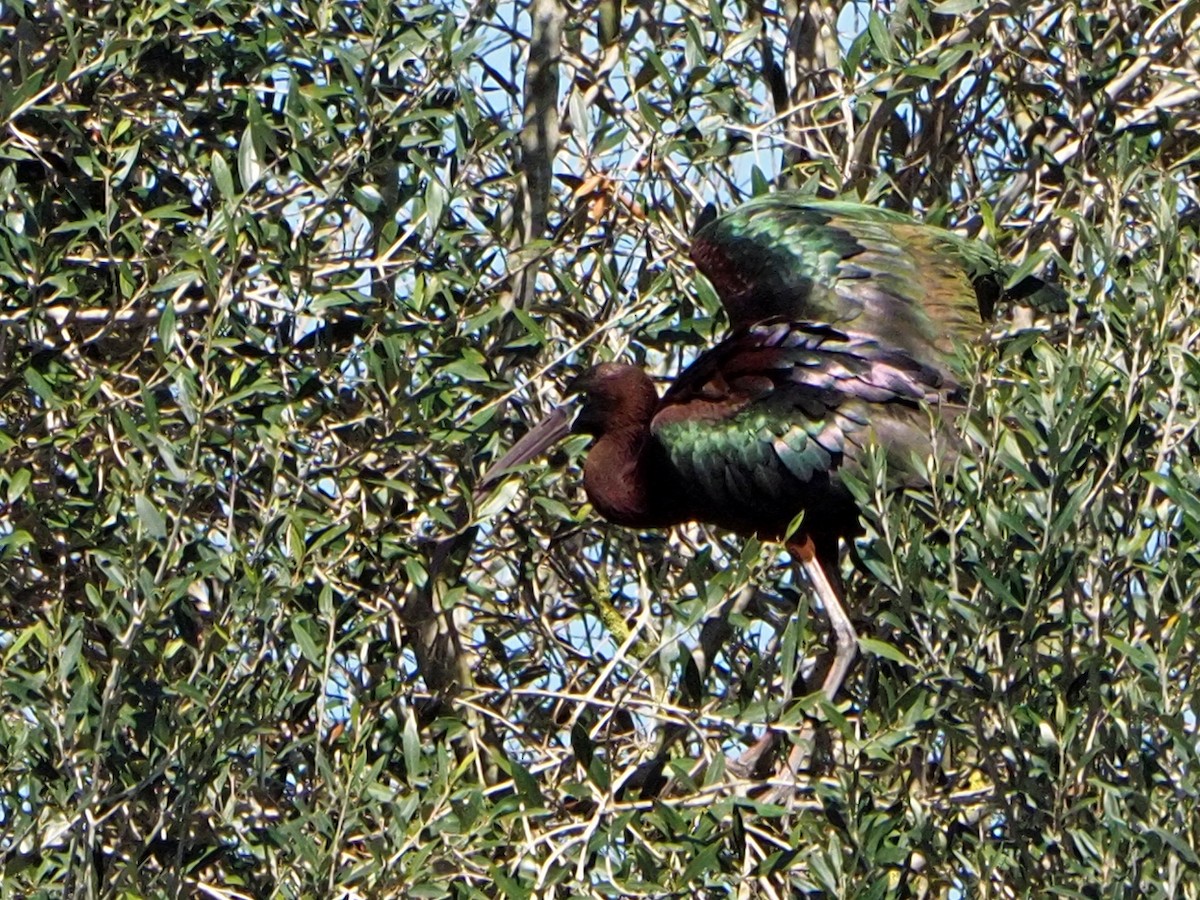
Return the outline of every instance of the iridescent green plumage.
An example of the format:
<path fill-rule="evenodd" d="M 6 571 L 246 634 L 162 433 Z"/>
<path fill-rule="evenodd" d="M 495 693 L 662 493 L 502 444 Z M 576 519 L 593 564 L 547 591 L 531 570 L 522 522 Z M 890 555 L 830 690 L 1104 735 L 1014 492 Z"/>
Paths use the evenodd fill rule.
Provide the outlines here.
<path fill-rule="evenodd" d="M 935 432 L 928 409 L 942 413 L 959 405 L 959 386 L 935 369 L 869 335 L 817 324 L 777 321 L 745 328 L 699 358 L 671 387 L 659 403 L 650 424 L 650 434 L 663 447 L 678 480 L 689 486 L 690 517 L 739 531 L 780 537 L 800 510 L 820 510 L 821 528 L 840 536 L 856 529 L 857 511 L 840 481 L 840 472 L 858 469 L 870 443 L 882 443 L 901 482 L 909 480 L 912 456 L 924 457 L 934 450 Z"/>
<path fill-rule="evenodd" d="M 787 192 L 758 197 L 702 227 L 693 239 L 692 256 L 719 293 L 735 329 L 777 316 L 798 321 L 819 322 L 885 339 L 891 345 L 942 371 L 956 341 L 977 340 L 998 301 L 1022 300 L 1036 306 L 1062 307 L 1062 292 L 1032 277 L 1006 288 L 1011 270 L 989 246 L 890 211 L 848 202 L 816 200 Z"/>

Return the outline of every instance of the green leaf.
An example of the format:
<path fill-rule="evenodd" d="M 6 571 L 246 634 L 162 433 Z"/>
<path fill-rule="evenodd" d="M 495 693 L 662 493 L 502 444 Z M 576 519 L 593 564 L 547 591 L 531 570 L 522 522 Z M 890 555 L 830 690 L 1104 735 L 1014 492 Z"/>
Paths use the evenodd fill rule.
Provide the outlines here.
<path fill-rule="evenodd" d="M 237 199 L 232 174 L 229 166 L 220 153 L 213 152 L 211 159 L 211 172 L 214 183 L 219 193 L 227 200 Z"/>
<path fill-rule="evenodd" d="M 868 32 L 873 43 L 885 60 L 890 60 L 895 56 L 895 45 L 886 23 L 881 15 L 875 9 L 868 12 Z"/>
<path fill-rule="evenodd" d="M 32 473 L 29 469 L 23 468 L 18 470 L 9 477 L 7 493 L 8 502 L 11 504 L 16 502 L 24 493 L 31 481 L 32 477 Z"/>
<path fill-rule="evenodd" d="M 24 371 L 25 381 L 43 401 L 52 407 L 57 407 L 62 403 L 47 380 L 35 369 L 28 366 Z"/>
<path fill-rule="evenodd" d="M 471 382 L 485 382 L 489 380 L 486 370 L 475 360 L 464 358 L 450 362 L 442 368 L 444 372 Z"/>
<path fill-rule="evenodd" d="M 496 886 L 500 888 L 503 896 L 509 900 L 529 900 L 532 896 L 532 890 L 523 886 L 520 881 L 510 876 L 498 867 L 492 867 L 490 874 L 492 880 Z"/>
<path fill-rule="evenodd" d="M 723 842 L 715 841 L 704 848 L 691 859 L 680 878 L 680 884 L 687 886 L 695 885 L 700 880 L 702 876 L 718 867 L 718 858 Z"/>
<path fill-rule="evenodd" d="M 887 642 L 867 637 L 859 636 L 859 645 L 863 652 L 869 654 L 890 660 L 916 669 L 918 664 L 893 645 Z"/>
<path fill-rule="evenodd" d="M 415 715 L 410 713 L 405 716 L 402 737 L 402 745 L 407 777 L 410 784 L 420 777 L 423 771 L 420 739 Z"/>
<path fill-rule="evenodd" d="M 519 479 L 514 477 L 510 477 L 502 481 L 499 486 L 491 491 L 477 509 L 477 519 L 485 520 L 508 508 L 519 492 L 522 484 Z"/>
<path fill-rule="evenodd" d="M 134 502 L 140 522 L 150 536 L 159 539 L 165 538 L 167 534 L 166 522 L 162 514 L 154 504 L 142 493 L 135 495 Z"/>
<path fill-rule="evenodd" d="M 248 123 L 242 133 L 238 151 L 238 164 L 240 181 L 244 191 L 250 191 L 257 185 L 263 174 L 264 170 L 261 160 L 261 153 L 256 141 L 252 126 Z"/>
<path fill-rule="evenodd" d="M 169 298 L 164 304 L 161 316 L 158 325 L 157 332 L 162 352 L 169 353 L 173 347 L 175 339 L 175 331 L 176 321 L 174 303 Z"/>
<path fill-rule="evenodd" d="M 722 55 L 723 60 L 736 60 L 743 54 L 745 50 L 758 40 L 761 32 L 762 20 L 757 18 L 750 27 L 739 30 L 728 43 Z"/>
<path fill-rule="evenodd" d="M 539 810 L 545 808 L 545 801 L 538 782 L 531 774 L 528 769 L 515 761 L 509 760 L 508 767 L 517 789 L 518 793 L 524 801 L 528 809 Z"/>
<path fill-rule="evenodd" d="M 982 7 L 982 0 L 942 0 L 933 5 L 934 11 L 941 15 L 952 16 L 957 16 L 976 11 Z"/>
<path fill-rule="evenodd" d="M 291 618 L 290 625 L 291 633 L 303 657 L 311 663 L 319 667 L 324 665 L 324 653 L 321 645 L 316 638 L 314 624 L 309 616 L 299 616 Z"/>

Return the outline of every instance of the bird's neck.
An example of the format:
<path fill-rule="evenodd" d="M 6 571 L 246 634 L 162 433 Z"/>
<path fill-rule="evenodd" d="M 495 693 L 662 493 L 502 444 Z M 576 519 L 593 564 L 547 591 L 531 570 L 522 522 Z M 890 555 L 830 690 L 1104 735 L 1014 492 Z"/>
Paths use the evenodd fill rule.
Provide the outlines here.
<path fill-rule="evenodd" d="M 628 527 L 645 528 L 668 527 L 690 519 L 679 498 L 672 495 L 675 479 L 667 461 L 665 452 L 645 426 L 615 428 L 601 436 L 589 451 L 584 468 L 584 486 L 589 499 L 598 512 L 609 521 Z"/>

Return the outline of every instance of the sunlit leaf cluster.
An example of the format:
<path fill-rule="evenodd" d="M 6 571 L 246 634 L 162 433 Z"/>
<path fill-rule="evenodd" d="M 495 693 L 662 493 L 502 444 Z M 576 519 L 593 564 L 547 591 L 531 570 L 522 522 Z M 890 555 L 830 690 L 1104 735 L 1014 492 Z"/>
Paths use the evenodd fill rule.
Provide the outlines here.
<path fill-rule="evenodd" d="M 186 897 L 1197 896 L 1196 676 L 1200 524 L 1199 20 L 1196 3 L 680 3 L 222 2 L 17 2 L 0 8 L 0 897 Z M 482 490 L 480 472 L 591 363 L 620 357 L 667 380 L 725 331 L 718 299 L 687 258 L 688 236 L 705 208 L 781 187 L 851 197 L 917 214 L 993 243 L 1020 271 L 1056 274 L 1075 303 L 1071 315 L 1047 322 L 1010 309 L 987 344 L 962 350 L 974 387 L 958 454 L 929 464 L 929 490 L 891 492 L 882 458 L 857 484 L 866 530 L 842 566 L 864 653 L 835 705 L 813 696 L 828 639 L 822 615 L 779 548 L 693 526 L 663 534 L 608 527 L 589 508 L 578 485 L 583 439 Z M 771 725 L 783 738 L 768 772 L 741 772 L 736 761 Z"/>

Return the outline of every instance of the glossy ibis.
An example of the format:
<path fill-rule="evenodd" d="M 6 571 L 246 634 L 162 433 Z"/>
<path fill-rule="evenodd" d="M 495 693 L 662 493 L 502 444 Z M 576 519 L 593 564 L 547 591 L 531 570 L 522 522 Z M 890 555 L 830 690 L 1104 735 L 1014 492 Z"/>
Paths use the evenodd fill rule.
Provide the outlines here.
<path fill-rule="evenodd" d="M 782 192 L 754 200 L 703 226 L 695 236 L 690 255 L 716 288 L 734 326 L 730 335 L 687 367 L 660 399 L 650 377 L 634 366 L 605 362 L 580 376 L 570 390 L 583 398 L 573 421 L 562 408 L 522 438 L 484 477 L 485 485 L 573 431 L 596 437 L 584 465 L 584 489 L 597 511 L 611 522 L 637 528 L 656 528 L 701 521 L 739 533 L 783 541 L 805 571 L 830 618 L 838 646 L 822 690 L 832 700 L 854 658 L 858 639 L 842 604 L 838 562 L 838 542 L 859 532 L 858 511 L 840 476 L 860 469 L 868 446 L 881 445 L 896 485 L 920 483 L 912 459 L 953 452 L 956 440 L 947 426 L 961 406 L 964 393 L 949 364 L 955 343 L 977 339 L 998 300 L 1027 298 L 1036 305 L 1061 302 L 1059 290 L 1030 277 L 1006 291 L 1006 268 L 988 247 L 892 212 L 850 203 L 817 201 Z"/>

